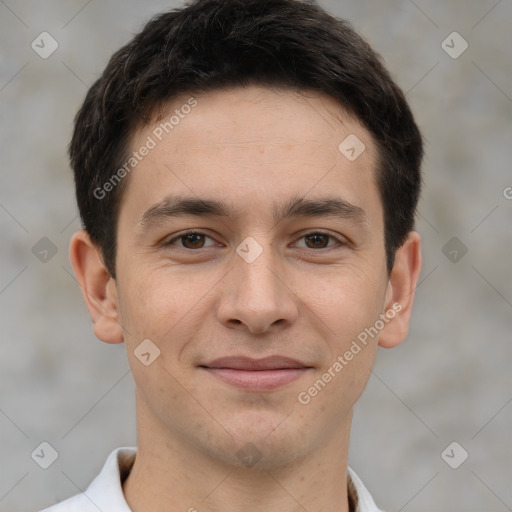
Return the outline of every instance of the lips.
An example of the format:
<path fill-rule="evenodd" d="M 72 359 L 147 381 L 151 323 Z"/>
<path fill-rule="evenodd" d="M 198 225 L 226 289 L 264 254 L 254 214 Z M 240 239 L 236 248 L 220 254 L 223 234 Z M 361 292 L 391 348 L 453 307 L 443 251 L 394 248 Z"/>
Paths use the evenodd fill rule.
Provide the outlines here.
<path fill-rule="evenodd" d="M 260 359 L 254 359 L 243 356 L 237 356 L 233 357 L 227 357 L 214 360 L 205 365 L 199 366 L 212 376 L 234 386 L 249 390 L 257 391 L 270 390 L 287 384 L 299 378 L 311 369 L 312 367 L 301 362 L 284 356 L 271 356 Z"/>
<path fill-rule="evenodd" d="M 260 359 L 254 359 L 243 356 L 236 356 L 232 357 L 226 357 L 217 359 L 205 365 L 200 365 L 209 368 L 219 368 L 239 370 L 258 371 L 284 369 L 288 369 L 309 368 L 310 366 L 290 358 L 282 356 L 271 356 Z"/>

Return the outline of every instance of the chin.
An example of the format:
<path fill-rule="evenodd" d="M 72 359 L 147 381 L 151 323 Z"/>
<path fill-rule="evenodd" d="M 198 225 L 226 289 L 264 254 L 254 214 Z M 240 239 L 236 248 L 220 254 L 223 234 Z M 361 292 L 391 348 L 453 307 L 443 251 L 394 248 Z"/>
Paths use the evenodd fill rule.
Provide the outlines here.
<path fill-rule="evenodd" d="M 300 436 L 298 432 L 293 432 L 293 424 L 286 425 L 286 416 L 280 416 L 276 422 L 275 417 L 270 421 L 263 421 L 260 414 L 259 424 L 252 418 L 250 423 L 238 424 L 236 428 L 227 425 L 227 430 L 234 433 L 234 438 L 227 434 L 221 443 L 226 446 L 216 446 L 217 457 L 223 460 L 226 464 L 241 468 L 268 471 L 289 465 L 301 456 L 305 450 L 304 438 Z"/>
<path fill-rule="evenodd" d="M 263 437 L 260 440 L 256 439 L 249 440 L 239 439 L 227 447 L 214 455 L 228 465 L 241 469 L 245 469 L 255 471 L 270 471 L 282 468 L 294 463 L 301 455 L 296 449 L 300 444 L 281 439 L 275 439 L 271 442 Z"/>

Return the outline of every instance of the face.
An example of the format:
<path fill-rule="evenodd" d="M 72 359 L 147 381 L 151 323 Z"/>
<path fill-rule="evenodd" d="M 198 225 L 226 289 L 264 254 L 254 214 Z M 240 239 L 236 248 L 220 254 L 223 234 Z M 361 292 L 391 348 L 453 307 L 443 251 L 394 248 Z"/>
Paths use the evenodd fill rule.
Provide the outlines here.
<path fill-rule="evenodd" d="M 217 91 L 196 97 L 194 108 L 179 109 L 190 97 L 170 104 L 164 121 L 177 109 L 183 114 L 168 135 L 159 127 L 162 119 L 134 134 L 131 150 L 136 151 L 152 139 L 155 143 L 127 178 L 119 215 L 116 292 L 124 340 L 137 388 L 138 411 L 149 423 L 218 460 L 240 465 L 240 454 L 252 443 L 264 467 L 290 462 L 318 448 L 350 421 L 352 407 L 366 385 L 373 363 L 379 335 L 361 335 L 376 324 L 388 306 L 382 206 L 375 181 L 376 151 L 369 133 L 332 98 L 319 94 L 251 87 Z M 353 151 L 340 144 L 354 134 L 366 148 L 355 160 Z M 142 340 L 145 356 L 147 366 L 139 360 Z"/>

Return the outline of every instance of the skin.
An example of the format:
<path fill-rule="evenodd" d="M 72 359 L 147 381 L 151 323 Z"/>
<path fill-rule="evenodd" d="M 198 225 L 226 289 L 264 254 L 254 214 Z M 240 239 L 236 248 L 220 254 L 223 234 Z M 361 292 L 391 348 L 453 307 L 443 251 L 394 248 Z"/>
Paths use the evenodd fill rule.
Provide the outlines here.
<path fill-rule="evenodd" d="M 349 438 L 353 407 L 369 379 L 378 345 L 391 349 L 406 337 L 421 263 L 419 234 L 413 231 L 397 253 L 391 274 L 386 271 L 382 205 L 375 180 L 376 150 L 369 133 L 331 97 L 314 92 L 297 92 L 252 86 L 211 92 L 197 97 L 197 106 L 142 160 L 127 179 L 119 215 L 116 281 L 109 276 L 100 253 L 83 230 L 74 234 L 69 254 L 92 318 L 96 337 L 108 343 L 124 342 L 136 385 L 138 455 L 123 489 L 128 503 L 134 512 L 174 510 L 221 511 L 348 511 L 346 480 Z M 270 391 L 241 390 L 212 376 L 197 366 L 219 357 L 238 355 L 259 358 L 277 354 L 295 358 L 312 367 L 297 380 Z M 166 197 L 175 194 L 230 202 L 234 216 L 163 216 L 141 225 L 142 214 Z M 293 217 L 275 221 L 272 208 L 295 199 L 341 198 L 365 211 L 364 220 L 331 216 Z M 306 405 L 297 400 L 298 394 L 309 389 L 350 346 L 353 340 L 397 302 L 402 310 Z M 337 148 L 349 134 L 356 134 L 367 148 L 355 161 L 349 161 Z M 160 350 L 160 356 L 147 367 L 133 354 L 143 339 L 150 339 Z M 258 258 L 249 264 L 235 251 L 246 237 L 253 237 L 263 249 Z M 132 149 L 140 148 L 159 121 L 133 134 Z M 239 455 L 251 445 L 258 455 L 259 461 L 250 468 Z M 171 246 L 164 244 L 190 228 L 208 236 L 197 239 L 176 239 Z M 188 96 L 169 102 L 169 113 L 185 103 Z M 330 236 L 310 239 L 306 235 L 320 231 Z"/>

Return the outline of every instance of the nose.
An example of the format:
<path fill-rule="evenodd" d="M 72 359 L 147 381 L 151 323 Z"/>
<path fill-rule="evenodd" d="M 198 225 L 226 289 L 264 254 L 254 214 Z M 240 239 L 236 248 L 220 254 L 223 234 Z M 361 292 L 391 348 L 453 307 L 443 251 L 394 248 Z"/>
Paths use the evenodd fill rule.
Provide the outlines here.
<path fill-rule="evenodd" d="M 255 260 L 245 259 L 238 254 L 234 254 L 234 263 L 232 271 L 228 273 L 223 283 L 221 296 L 217 312 L 219 321 L 230 328 L 244 329 L 254 334 L 260 334 L 277 329 L 283 329 L 292 324 L 298 317 L 298 307 L 299 299 L 294 293 L 286 273 L 285 266 L 278 260 L 279 256 L 274 254 L 268 243 Z"/>

